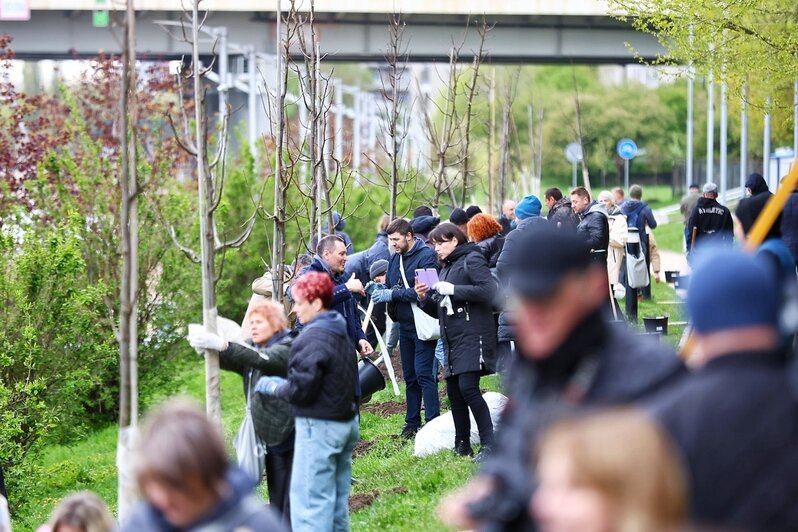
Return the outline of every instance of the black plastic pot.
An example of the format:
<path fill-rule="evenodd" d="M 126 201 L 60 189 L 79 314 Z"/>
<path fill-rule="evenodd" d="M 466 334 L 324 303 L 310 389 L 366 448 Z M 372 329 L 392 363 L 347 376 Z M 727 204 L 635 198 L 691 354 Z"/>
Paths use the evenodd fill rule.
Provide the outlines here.
<path fill-rule="evenodd" d="M 668 316 L 659 316 L 655 317 L 644 317 L 643 319 L 645 331 L 651 333 L 658 333 L 663 335 L 667 335 L 668 323 Z"/>
<path fill-rule="evenodd" d="M 361 392 L 361 403 L 367 403 L 373 394 L 385 388 L 386 386 L 385 378 L 374 363 L 367 359 L 361 359 L 358 365 L 358 369 Z"/>
<path fill-rule="evenodd" d="M 671 271 L 667 270 L 663 273 L 665 273 L 665 279 L 666 283 L 674 284 L 679 276 L 679 272 L 677 271 Z"/>

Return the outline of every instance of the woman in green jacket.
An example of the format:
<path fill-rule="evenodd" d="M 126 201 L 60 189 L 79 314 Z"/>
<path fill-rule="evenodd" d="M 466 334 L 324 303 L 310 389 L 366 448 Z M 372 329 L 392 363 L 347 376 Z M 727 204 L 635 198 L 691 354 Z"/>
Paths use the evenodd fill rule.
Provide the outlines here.
<path fill-rule="evenodd" d="M 255 385 L 262 376 L 287 377 L 288 360 L 293 337 L 287 328 L 288 324 L 283 307 L 278 302 L 264 301 L 254 305 L 248 312 L 250 338 L 245 344 L 229 343 L 219 336 L 202 330 L 189 335 L 188 341 L 195 349 L 211 349 L 219 351 L 221 368 L 239 373 L 243 378 L 244 391 L 248 401 L 257 437 L 266 448 L 265 464 L 270 505 L 288 521 L 290 515 L 289 493 L 294 447 L 294 420 L 288 403 L 284 400 L 255 393 Z"/>

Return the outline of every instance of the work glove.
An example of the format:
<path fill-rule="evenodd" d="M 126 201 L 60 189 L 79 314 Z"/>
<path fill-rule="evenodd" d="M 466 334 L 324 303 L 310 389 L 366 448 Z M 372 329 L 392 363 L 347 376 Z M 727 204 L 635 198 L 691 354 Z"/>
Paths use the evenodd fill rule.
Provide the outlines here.
<path fill-rule="evenodd" d="M 387 287 L 383 284 L 377 283 L 373 281 L 370 281 L 365 285 L 364 289 L 367 294 L 371 297 L 373 292 L 377 290 L 384 289 Z"/>
<path fill-rule="evenodd" d="M 454 284 L 444 281 L 440 281 L 434 285 L 433 289 L 438 292 L 438 294 L 445 296 L 450 296 L 454 295 Z"/>
<path fill-rule="evenodd" d="M 216 351 L 223 351 L 227 349 L 228 345 L 227 341 L 218 335 L 204 330 L 194 331 L 187 336 L 187 340 L 193 348 L 202 354 L 202 350 L 208 349 Z"/>
<path fill-rule="evenodd" d="M 260 378 L 255 387 L 255 391 L 264 395 L 271 396 L 275 396 L 280 389 L 287 383 L 285 378 L 273 376 L 265 376 Z"/>
<path fill-rule="evenodd" d="M 371 296 L 372 300 L 376 303 L 387 303 L 392 301 L 393 295 L 393 291 L 390 289 L 377 289 L 372 292 Z"/>

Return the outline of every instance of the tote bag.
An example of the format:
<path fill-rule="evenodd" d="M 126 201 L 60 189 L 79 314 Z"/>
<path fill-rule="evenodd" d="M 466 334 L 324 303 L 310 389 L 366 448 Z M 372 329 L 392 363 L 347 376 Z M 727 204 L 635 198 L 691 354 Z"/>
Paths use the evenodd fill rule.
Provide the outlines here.
<path fill-rule="evenodd" d="M 410 303 L 412 309 L 417 336 L 421 341 L 428 341 L 440 339 L 440 328 L 438 320 L 430 316 L 420 309 L 416 303 Z M 405 288 L 410 289 L 405 273 L 402 256 L 400 254 L 400 271 Z"/>
<path fill-rule="evenodd" d="M 234 443 L 239 467 L 257 482 L 260 482 L 265 465 L 265 458 L 262 446 L 258 440 L 251 414 L 250 401 L 250 396 L 252 384 L 252 371 L 250 371 L 249 382 L 245 415 L 235 439 Z"/>

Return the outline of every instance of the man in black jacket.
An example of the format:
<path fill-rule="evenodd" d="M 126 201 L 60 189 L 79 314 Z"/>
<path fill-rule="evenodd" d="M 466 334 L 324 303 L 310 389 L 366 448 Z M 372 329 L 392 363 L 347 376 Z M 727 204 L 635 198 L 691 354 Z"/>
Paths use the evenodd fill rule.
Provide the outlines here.
<path fill-rule="evenodd" d="M 717 184 L 708 183 L 703 186 L 703 196 L 699 198 L 688 223 L 688 233 L 687 250 L 690 254 L 698 244 L 714 243 L 720 245 L 729 246 L 733 245 L 733 221 L 729 209 L 717 202 L 718 192 Z M 695 233 L 695 240 L 692 239 Z"/>
<path fill-rule="evenodd" d="M 579 217 L 574 211 L 571 201 L 563 196 L 562 192 L 559 188 L 553 187 L 546 190 L 544 194 L 544 199 L 548 209 L 547 219 L 557 227 L 569 230 L 576 230 L 579 223 Z"/>
<path fill-rule="evenodd" d="M 434 252 L 419 238 L 415 237 L 410 222 L 404 219 L 395 219 L 389 225 L 387 231 L 390 243 L 395 251 L 389 262 L 387 277 L 387 289 L 372 291 L 372 299 L 376 303 L 385 302 L 395 307 L 395 320 L 400 324 L 399 345 L 407 398 L 405 424 L 401 432 L 402 438 L 411 439 L 421 426 L 420 410 L 423 397 L 426 422 L 438 416 L 440 412 L 440 405 L 436 381 L 433 375 L 433 361 L 437 340 L 424 341 L 418 338 L 412 306 L 418 304 L 415 288 L 415 269 L 438 268 L 438 263 Z"/>
<path fill-rule="evenodd" d="M 737 251 L 714 249 L 696 257 L 687 298 L 687 308 L 692 320 L 696 351 L 704 365 L 651 403 L 651 412 L 664 426 L 680 449 L 687 466 L 692 517 L 697 525 L 719 530 L 798 531 L 798 505 L 795 498 L 798 491 L 798 404 L 795 391 L 788 378 L 786 352 L 780 348 L 779 320 L 780 292 L 774 273 L 760 259 Z"/>
<path fill-rule="evenodd" d="M 507 379 L 508 402 L 496 438 L 496 448 L 479 475 L 461 492 L 447 500 L 441 510 L 446 522 L 458 527 L 494 530 L 527 530 L 530 525 L 527 510 L 534 484 L 528 473 L 536 437 L 547 423 L 562 413 L 588 407 L 617 405 L 639 400 L 675 380 L 685 369 L 673 351 L 658 343 L 642 341 L 625 330 L 609 326 L 600 310 L 606 299 L 607 268 L 593 261 L 584 240 L 575 234 L 564 232 L 546 224 L 524 234 L 518 244 L 526 253 L 513 254 L 509 287 L 520 297 L 517 315 L 517 339 L 521 356 L 515 358 Z"/>
<path fill-rule="evenodd" d="M 576 233 L 582 237 L 590 249 L 592 259 L 606 268 L 607 262 L 607 252 L 609 244 L 609 220 L 604 205 L 596 201 L 591 201 L 590 193 L 583 187 L 577 187 L 571 191 L 571 203 L 575 213 L 579 216 L 580 220 Z"/>

